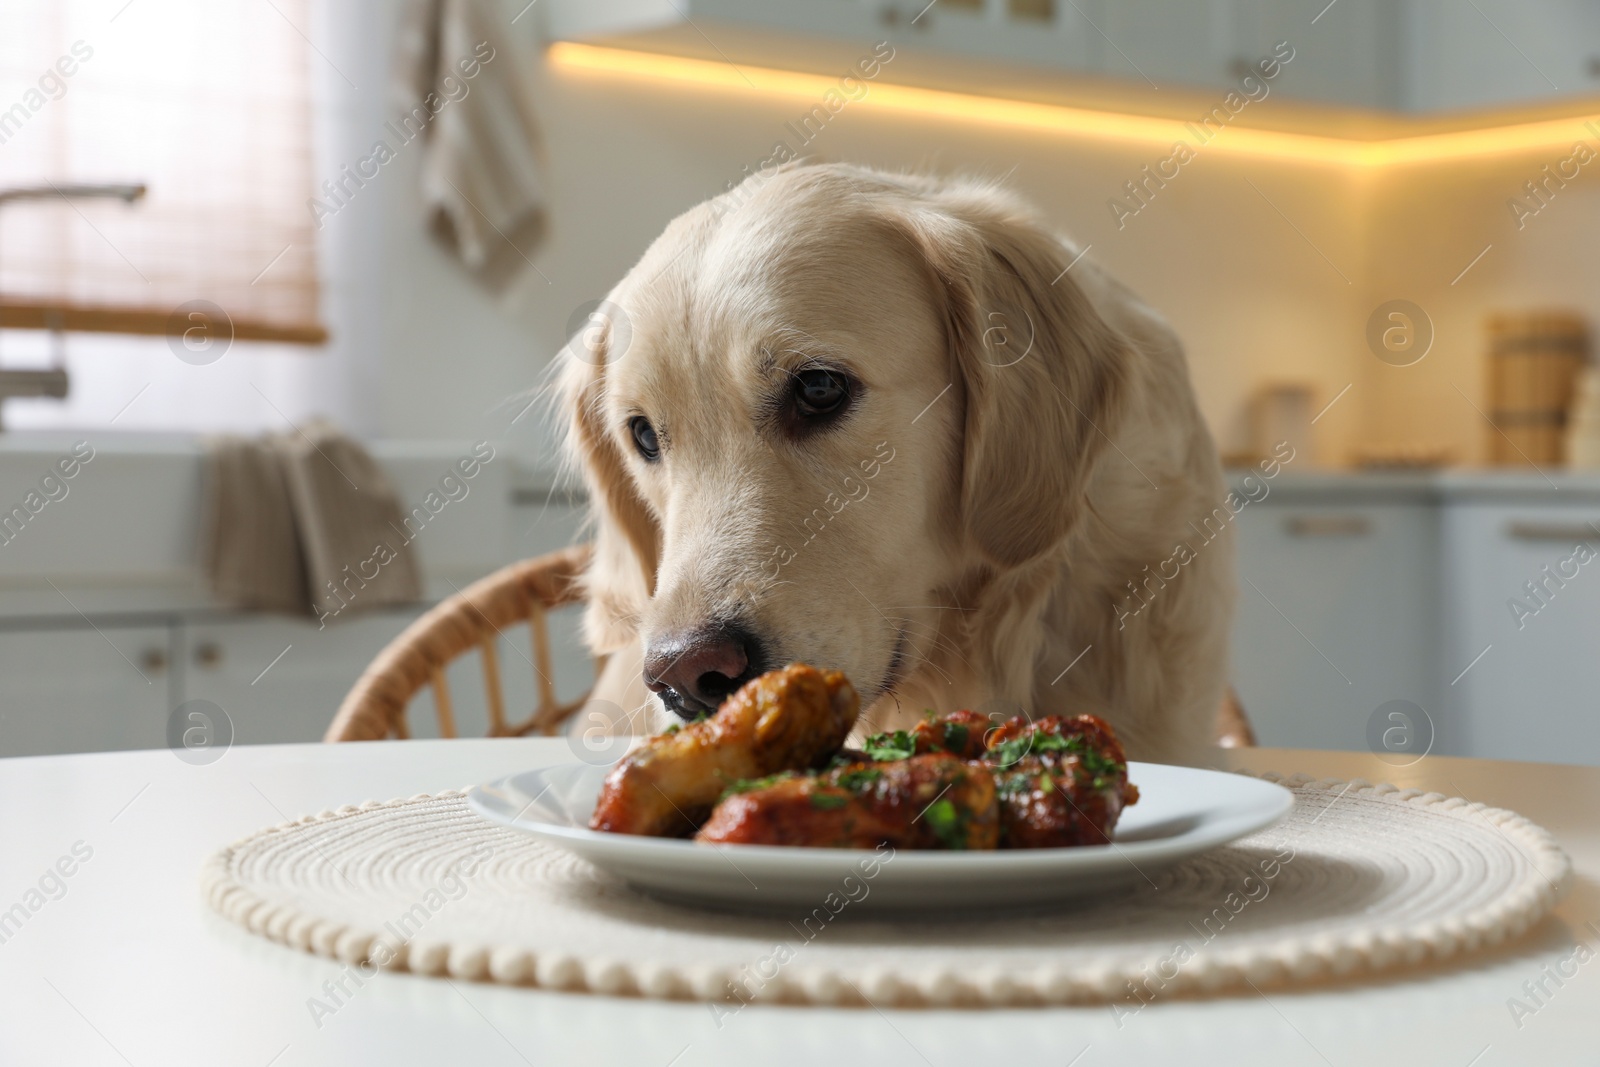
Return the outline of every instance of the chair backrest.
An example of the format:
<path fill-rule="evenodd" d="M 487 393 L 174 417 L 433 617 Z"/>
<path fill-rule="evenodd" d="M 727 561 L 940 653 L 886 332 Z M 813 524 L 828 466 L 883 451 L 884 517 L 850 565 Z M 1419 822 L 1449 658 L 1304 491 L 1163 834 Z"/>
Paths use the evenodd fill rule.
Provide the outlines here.
<path fill-rule="evenodd" d="M 436 605 L 412 623 L 371 662 L 342 703 L 323 740 L 328 742 L 410 737 L 405 711 L 414 696 L 426 685 L 432 689 L 440 737 L 457 737 L 445 668 L 457 657 L 476 648 L 481 658 L 487 707 L 489 736 L 520 736 L 536 732 L 553 733 L 587 698 L 559 702 L 555 689 L 546 612 L 581 600 L 580 578 L 591 554 L 589 545 L 579 545 L 504 567 Z M 538 698 L 533 714 L 518 722 L 508 722 L 496 643 L 505 629 L 524 623 L 529 625 Z"/>
<path fill-rule="evenodd" d="M 1224 748 L 1254 747 L 1258 743 L 1253 728 L 1235 689 L 1230 685 L 1224 692 L 1216 724 L 1218 746 Z"/>

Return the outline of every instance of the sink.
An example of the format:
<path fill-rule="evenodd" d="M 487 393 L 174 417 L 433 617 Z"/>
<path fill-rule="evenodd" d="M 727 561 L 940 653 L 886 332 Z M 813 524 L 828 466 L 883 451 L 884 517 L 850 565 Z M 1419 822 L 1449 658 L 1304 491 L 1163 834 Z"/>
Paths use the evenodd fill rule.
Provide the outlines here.
<path fill-rule="evenodd" d="M 89 432 L 26 432 L 0 436 L 0 521 L 19 507 L 27 514 L 26 522 L 14 518 L 0 541 L 0 614 L 65 607 L 48 579 L 70 592 L 73 587 L 110 591 L 126 588 L 130 604 L 162 608 L 208 604 L 200 559 L 203 443 L 197 435 Z M 508 451 L 499 447 L 493 459 L 431 519 L 415 542 L 427 578 L 474 578 L 506 561 L 513 464 Z M 472 442 L 390 440 L 367 444 L 396 489 L 404 511 L 421 504 L 460 459 L 470 454 Z M 71 470 L 75 450 L 85 457 L 70 480 L 57 467 L 65 460 Z M 159 604 L 150 603 L 151 590 L 160 590 Z"/>

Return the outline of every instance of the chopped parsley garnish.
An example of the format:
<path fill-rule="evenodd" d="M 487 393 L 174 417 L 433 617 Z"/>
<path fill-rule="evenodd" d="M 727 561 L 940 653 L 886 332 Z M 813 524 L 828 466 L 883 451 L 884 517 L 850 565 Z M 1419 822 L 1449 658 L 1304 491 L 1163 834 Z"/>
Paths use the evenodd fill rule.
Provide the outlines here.
<path fill-rule="evenodd" d="M 1075 755 L 1082 770 L 1096 779 L 1095 789 L 1103 788 L 1105 776 L 1120 774 L 1125 771 L 1125 765 L 1090 747 L 1082 735 L 1063 736 L 1034 731 L 1005 741 L 991 748 L 986 757 L 989 761 L 1006 767 L 1011 766 L 1026 756 L 1056 752 Z"/>
<path fill-rule="evenodd" d="M 864 791 L 874 782 L 884 777 L 882 771 L 869 767 L 861 767 L 856 769 L 843 772 L 837 776 L 836 783 L 840 786 L 858 794 Z"/>
<path fill-rule="evenodd" d="M 989 747 L 985 759 L 1002 767 L 1010 767 L 1030 752 L 1032 739 L 1030 735 L 1022 735 Z"/>
<path fill-rule="evenodd" d="M 1126 765 L 1091 747 L 1082 735 L 1062 735 L 1039 732 L 1034 730 L 995 745 L 986 753 L 985 760 L 1002 768 L 1017 768 L 1018 773 L 996 776 L 997 793 L 1003 797 L 1030 791 L 1036 786 L 1044 793 L 1070 786 L 1087 787 L 1097 791 L 1109 788 L 1117 777 L 1126 773 Z M 1076 760 L 1069 763 L 1067 759 L 1047 761 L 1045 765 L 1056 775 L 1054 779 L 1042 773 L 1036 779 L 1024 774 L 1018 763 L 1028 756 L 1041 756 L 1048 753 L 1063 753 Z M 1071 769 L 1073 777 L 1064 783 L 1059 769 Z"/>
<path fill-rule="evenodd" d="M 731 796 L 768 788 L 781 781 L 797 776 L 791 771 L 786 771 L 764 777 L 749 779 L 739 779 L 727 786 L 719 798 L 719 803 Z"/>
<path fill-rule="evenodd" d="M 953 802 L 947 798 L 940 798 L 929 806 L 924 814 L 938 839 L 950 849 L 959 849 L 964 847 L 964 840 L 962 836 L 962 818 Z"/>
<path fill-rule="evenodd" d="M 867 738 L 864 748 L 866 752 L 872 759 L 880 761 L 892 761 L 906 759 L 915 753 L 915 744 L 906 730 L 897 730 L 892 733 L 878 733 Z"/>
<path fill-rule="evenodd" d="M 1089 750 L 1082 753 L 1079 761 L 1082 769 L 1092 776 L 1094 781 L 1093 789 L 1103 788 L 1104 776 L 1125 773 L 1125 765 L 1109 758 L 1096 751 Z"/>
<path fill-rule="evenodd" d="M 1032 780 L 1024 773 L 1013 773 L 1004 775 L 996 775 L 996 792 L 998 796 L 1009 796 L 1030 791 L 1032 787 Z"/>
<path fill-rule="evenodd" d="M 836 810 L 845 806 L 850 801 L 847 796 L 835 793 L 815 791 L 810 794 L 810 802 L 813 807 L 820 810 Z"/>
<path fill-rule="evenodd" d="M 959 752 L 964 750 L 969 737 L 969 730 L 966 725 L 958 722 L 945 722 L 944 727 L 944 742 L 947 748 L 954 752 Z"/>

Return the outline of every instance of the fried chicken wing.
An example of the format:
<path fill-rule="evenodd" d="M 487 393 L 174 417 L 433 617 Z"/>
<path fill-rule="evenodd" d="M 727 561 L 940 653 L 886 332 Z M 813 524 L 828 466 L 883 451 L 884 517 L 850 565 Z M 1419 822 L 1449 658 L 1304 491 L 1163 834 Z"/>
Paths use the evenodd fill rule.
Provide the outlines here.
<path fill-rule="evenodd" d="M 592 829 L 653 836 L 687 836 L 693 832 L 731 782 L 813 767 L 838 751 L 854 726 L 859 710 L 859 697 L 843 673 L 797 664 L 756 677 L 731 696 L 711 717 L 652 738 L 622 759 L 605 780 L 590 823 Z"/>
<path fill-rule="evenodd" d="M 1138 801 L 1138 788 L 1127 781 L 1126 757 L 1117 738 L 1102 720 L 1088 715 L 1074 717 L 1050 716 L 1031 723 L 1017 716 L 994 731 L 983 760 L 991 765 L 999 800 L 1000 848 L 1047 848 L 1107 843 L 1123 808 Z"/>
<path fill-rule="evenodd" d="M 860 712 L 857 694 L 843 675 L 798 664 L 760 676 L 737 691 L 712 717 L 651 739 L 620 762 L 606 778 L 590 824 L 596 830 L 655 836 L 693 836 L 701 842 L 847 848 L 972 849 L 1066 847 L 1107 843 L 1124 807 L 1138 801 L 1138 788 L 1128 781 L 1125 753 L 1110 726 L 1094 716 L 1050 716 L 1031 723 L 1020 715 L 995 728 L 987 717 L 968 709 L 925 720 L 912 729 L 871 736 L 861 752 L 841 749 Z"/>
<path fill-rule="evenodd" d="M 935 717 L 931 714 L 910 730 L 899 730 L 874 734 L 866 738 L 863 751 L 849 750 L 861 759 L 883 762 L 902 759 L 915 755 L 946 753 L 968 760 L 980 759 L 986 751 L 986 735 L 993 729 L 988 717 L 969 710 L 961 710 L 942 717 Z"/>
<path fill-rule="evenodd" d="M 906 849 L 989 850 L 998 846 L 998 816 L 995 785 L 988 768 L 943 751 L 887 762 L 852 763 L 817 775 L 781 776 L 774 780 L 739 784 L 717 807 L 695 839 L 701 842 L 869 849 L 885 844 Z"/>
<path fill-rule="evenodd" d="M 986 736 L 993 729 L 989 717 L 974 711 L 963 709 L 941 717 L 924 719 L 909 733 L 916 753 L 947 752 L 967 760 L 981 759 L 986 751 Z"/>

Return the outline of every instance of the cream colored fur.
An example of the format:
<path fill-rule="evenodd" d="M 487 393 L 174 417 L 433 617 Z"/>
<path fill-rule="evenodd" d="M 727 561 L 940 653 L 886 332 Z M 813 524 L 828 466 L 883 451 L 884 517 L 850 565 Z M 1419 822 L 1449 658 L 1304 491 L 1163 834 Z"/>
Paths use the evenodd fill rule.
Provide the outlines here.
<path fill-rule="evenodd" d="M 870 730 L 909 724 L 926 710 L 1024 708 L 1033 715 L 1093 712 L 1112 722 L 1135 759 L 1193 762 L 1211 741 L 1226 673 L 1233 584 L 1231 523 L 1208 544 L 1197 525 L 1223 503 L 1227 492 L 1177 338 L 1157 315 L 995 185 L 890 174 L 848 165 L 816 165 L 761 176 L 676 218 L 608 297 L 628 319 L 589 355 L 570 345 L 558 369 L 558 394 L 591 498 L 598 554 L 588 576 L 587 641 L 611 658 L 595 696 L 647 711 L 652 731 L 671 721 L 639 683 L 643 642 L 733 613 L 770 644 L 777 660 L 844 669 L 867 701 Z M 847 368 L 865 387 L 846 418 L 826 433 L 796 442 L 763 417 L 762 403 L 805 361 Z M 664 440 L 662 461 L 647 465 L 633 449 L 627 423 L 635 413 L 648 416 Z M 1196 549 L 1174 579 L 1150 579 L 1181 541 Z M 897 646 L 905 666 L 890 677 Z"/>

